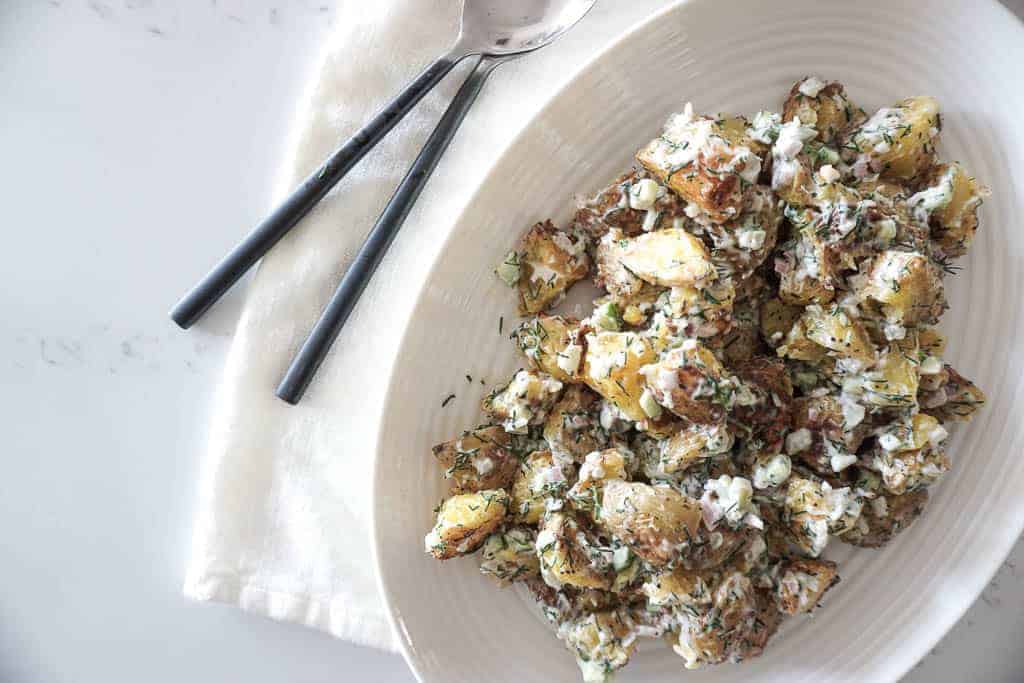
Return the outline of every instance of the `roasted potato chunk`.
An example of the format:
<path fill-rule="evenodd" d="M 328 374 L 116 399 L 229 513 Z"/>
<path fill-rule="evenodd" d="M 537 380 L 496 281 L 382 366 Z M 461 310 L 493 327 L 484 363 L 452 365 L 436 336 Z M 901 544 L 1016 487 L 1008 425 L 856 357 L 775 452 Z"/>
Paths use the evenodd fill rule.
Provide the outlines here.
<path fill-rule="evenodd" d="M 736 572 L 726 576 L 714 590 L 712 608 L 701 612 L 686 612 L 682 618 L 678 642 L 673 648 L 685 661 L 686 669 L 697 669 L 709 664 L 717 664 L 728 661 L 739 661 L 760 655 L 771 635 L 775 632 L 778 622 L 777 612 L 766 597 L 756 589 L 749 578 L 740 573 Z"/>
<path fill-rule="evenodd" d="M 670 607 L 674 608 L 688 606 L 699 608 L 711 604 L 712 600 L 711 589 L 701 574 L 677 568 L 653 573 L 644 584 L 642 589 L 650 605 L 658 607 Z"/>
<path fill-rule="evenodd" d="M 542 371 L 562 382 L 567 384 L 578 380 L 579 369 L 582 359 L 582 347 L 577 338 L 579 330 L 579 321 L 574 318 L 541 314 L 534 318 L 524 322 L 515 329 L 513 337 L 517 345 L 534 368 Z"/>
<path fill-rule="evenodd" d="M 507 385 L 491 392 L 482 402 L 482 409 L 493 421 L 501 423 L 506 431 L 512 433 L 526 433 L 531 425 L 542 425 L 547 417 L 548 413 L 560 396 L 563 386 L 561 382 L 542 372 L 519 370 Z"/>
<path fill-rule="evenodd" d="M 948 434 L 945 428 L 933 417 L 924 413 L 917 413 L 905 423 L 890 425 L 878 438 L 878 447 L 871 453 L 870 468 L 880 474 L 885 490 L 892 494 L 899 495 L 932 484 L 948 471 L 951 465 L 942 445 Z"/>
<path fill-rule="evenodd" d="M 791 476 L 787 486 L 782 519 L 788 527 L 790 542 L 805 555 L 815 558 L 821 554 L 827 544 L 830 533 L 840 535 L 854 527 L 861 513 L 862 501 L 847 487 L 834 489 L 826 482 Z"/>
<path fill-rule="evenodd" d="M 891 347 L 882 354 L 873 368 L 863 374 L 863 380 L 861 387 L 864 402 L 875 406 L 901 408 L 913 406 L 916 400 L 919 382 L 919 368 L 917 362 L 903 350 L 897 347 Z"/>
<path fill-rule="evenodd" d="M 869 336 L 861 323 L 856 319 L 851 317 L 839 306 L 833 305 L 827 309 L 818 305 L 811 305 L 806 308 L 801 319 L 807 339 L 842 357 L 865 362 L 874 362 L 875 352 Z"/>
<path fill-rule="evenodd" d="M 717 423 L 723 418 L 725 412 L 738 402 L 751 402 L 755 399 L 747 387 L 736 378 L 729 374 L 709 349 L 693 340 L 689 340 L 681 346 L 666 352 L 660 361 L 646 365 L 642 371 L 647 389 L 658 403 L 677 415 L 691 422 L 704 424 Z"/>
<path fill-rule="evenodd" d="M 761 456 L 774 455 L 780 452 L 790 424 L 791 403 L 793 399 L 793 387 L 784 363 L 780 359 L 759 357 L 733 366 L 737 377 L 750 389 L 756 400 L 745 405 L 741 404 L 734 408 L 735 420 L 749 430 L 745 434 L 747 446 Z"/>
<path fill-rule="evenodd" d="M 889 250 L 882 253 L 873 263 L 863 295 L 881 303 L 887 321 L 907 326 L 937 323 L 946 306 L 943 287 L 938 268 L 925 256 L 919 253 Z"/>
<path fill-rule="evenodd" d="M 701 226 L 712 242 L 711 259 L 720 275 L 724 273 L 739 281 L 749 278 L 764 261 L 774 248 L 778 237 L 782 216 L 777 199 L 772 195 L 771 188 L 764 185 L 755 185 L 750 191 L 745 201 L 742 213 L 736 218 L 722 224 L 708 223 Z"/>
<path fill-rule="evenodd" d="M 812 611 L 827 591 L 838 582 L 837 565 L 833 562 L 825 560 L 803 559 L 792 559 L 782 565 L 774 596 L 776 604 L 780 612 L 791 615 Z"/>
<path fill-rule="evenodd" d="M 742 207 L 745 191 L 756 181 L 761 169 L 761 159 L 751 148 L 758 145 L 747 136 L 745 125 L 733 125 L 728 121 L 695 116 L 689 103 L 683 113 L 673 115 L 668 121 L 662 134 L 637 153 L 637 160 L 651 173 L 686 201 L 695 205 L 714 222 L 722 222 L 738 215 Z"/>
<path fill-rule="evenodd" d="M 588 513 L 596 519 L 600 517 L 603 485 L 606 481 L 615 479 L 624 480 L 628 478 L 626 467 L 627 461 L 623 454 L 614 447 L 600 451 L 595 451 L 587 455 L 579 471 L 578 479 L 568 493 L 568 498 L 576 510 Z"/>
<path fill-rule="evenodd" d="M 944 422 L 955 421 L 966 422 L 971 420 L 976 412 L 986 401 L 985 394 L 974 384 L 962 376 L 948 364 L 944 366 L 944 371 L 948 377 L 947 381 L 933 396 L 929 396 L 924 406 L 925 412 Z"/>
<path fill-rule="evenodd" d="M 854 174 L 859 178 L 871 173 L 880 173 L 883 178 L 909 180 L 928 170 L 935 160 L 935 147 L 941 126 L 938 105 L 935 99 L 930 97 L 910 97 L 892 107 L 880 109 L 862 124 L 842 137 L 843 157 L 853 165 Z"/>
<path fill-rule="evenodd" d="M 709 283 L 717 276 L 707 248 L 700 239 L 683 229 L 668 228 L 626 239 L 624 244 L 619 243 L 621 249 L 620 264 L 638 278 L 652 284 L 665 287 L 695 286 L 700 287 Z"/>
<path fill-rule="evenodd" d="M 765 342 L 774 348 L 778 348 L 782 344 L 790 330 L 801 316 L 803 309 L 799 306 L 788 304 L 778 298 L 772 298 L 761 303 L 759 313 L 760 332 Z"/>
<path fill-rule="evenodd" d="M 632 619 L 624 609 L 590 613 L 566 623 L 559 633 L 568 648 L 575 656 L 585 683 L 611 683 L 614 672 L 626 665 L 636 648 L 637 640 Z"/>
<path fill-rule="evenodd" d="M 506 488 L 511 484 L 519 467 L 519 461 L 509 447 L 509 435 L 499 426 L 484 426 L 463 433 L 460 437 L 433 447 L 433 454 L 445 471 L 445 478 L 451 479 L 453 493 L 465 493 L 491 489 Z"/>
<path fill-rule="evenodd" d="M 630 547 L 632 551 L 652 565 L 663 566 L 678 555 L 680 545 L 695 537 L 698 531 L 701 518 L 700 503 L 666 486 L 652 486 L 637 482 L 627 482 L 620 480 L 609 480 L 604 483 L 600 514 L 597 521 L 600 526 Z"/>
<path fill-rule="evenodd" d="M 934 165 L 923 182 L 923 188 L 907 201 L 919 223 L 930 226 L 931 237 L 944 256 L 955 257 L 964 255 L 969 249 L 978 226 L 977 211 L 981 204 L 991 193 L 988 188 L 979 184 L 974 178 L 969 176 L 959 163 Z"/>
<path fill-rule="evenodd" d="M 644 379 L 639 370 L 657 359 L 657 351 L 651 339 L 632 332 L 615 332 L 601 331 L 586 335 L 586 352 L 583 369 L 583 379 L 596 392 L 612 403 L 632 421 L 641 421 L 649 417 L 641 405 L 641 399 L 644 389 Z"/>
<path fill-rule="evenodd" d="M 818 134 L 818 138 L 829 145 L 850 127 L 861 124 L 867 116 L 848 99 L 843 85 L 836 81 L 826 82 L 814 76 L 810 76 L 799 81 L 793 85 L 783 106 L 782 121 L 789 121 L 796 117 L 804 124 L 814 127 Z"/>
<path fill-rule="evenodd" d="M 504 520 L 510 504 L 509 496 L 504 490 L 496 489 L 456 495 L 444 501 L 439 508 L 436 524 L 425 539 L 425 550 L 439 560 L 444 560 L 474 552 L 485 540 Z"/>
<path fill-rule="evenodd" d="M 645 474 L 652 479 L 675 479 L 688 468 L 702 462 L 708 458 L 723 457 L 727 456 L 734 443 L 734 436 L 723 422 L 718 424 L 691 424 L 665 439 L 659 441 L 657 447 L 651 450 L 644 464 Z"/>
<path fill-rule="evenodd" d="M 529 527 L 522 526 L 491 534 L 485 541 L 482 548 L 480 570 L 503 586 L 539 575 L 539 564 L 535 544 L 535 531 Z"/>
<path fill-rule="evenodd" d="M 511 488 L 511 502 L 510 511 L 515 521 L 526 524 L 537 524 L 546 510 L 546 502 L 549 497 L 560 498 L 564 496 L 569 486 L 568 478 L 562 466 L 556 463 L 549 450 L 533 451 L 521 464 Z"/>
<path fill-rule="evenodd" d="M 536 542 L 541 574 L 547 584 L 554 587 L 569 586 L 606 590 L 611 589 L 615 576 L 611 554 L 602 548 L 598 542 L 580 526 L 573 516 L 559 512 L 548 515 L 544 521 L 537 536 Z"/>
<path fill-rule="evenodd" d="M 689 221 L 685 214 L 685 203 L 675 194 L 656 181 L 644 170 L 634 170 L 619 177 L 610 185 L 582 204 L 574 216 L 573 226 L 583 231 L 595 240 L 602 238 L 613 227 L 628 236 Z"/>
<path fill-rule="evenodd" d="M 520 314 L 525 315 L 541 312 L 557 304 L 570 286 L 587 275 L 590 264 L 585 241 L 581 235 L 567 233 L 556 229 L 550 221 L 537 224 L 525 235 L 519 260 L 520 274 L 518 285 L 520 300 Z"/>
<path fill-rule="evenodd" d="M 561 398 L 551 411 L 545 424 L 543 435 L 552 452 L 563 458 L 582 462 L 588 453 L 603 449 L 608 441 L 608 433 L 600 426 L 600 397 L 585 386 L 579 385 L 571 385 L 564 392 Z"/>
<path fill-rule="evenodd" d="M 604 288 L 617 300 L 627 299 L 639 295 L 644 288 L 646 283 L 626 266 L 623 260 L 630 242 L 623 232 L 616 228 L 612 228 L 604 234 L 597 244 L 595 252 L 595 285 Z"/>
<path fill-rule="evenodd" d="M 893 495 L 882 492 L 864 505 L 861 518 L 855 527 L 841 537 L 843 541 L 856 546 L 874 548 L 882 547 L 903 530 L 910 527 L 923 511 L 928 499 L 928 490 L 923 488 L 900 495 Z"/>

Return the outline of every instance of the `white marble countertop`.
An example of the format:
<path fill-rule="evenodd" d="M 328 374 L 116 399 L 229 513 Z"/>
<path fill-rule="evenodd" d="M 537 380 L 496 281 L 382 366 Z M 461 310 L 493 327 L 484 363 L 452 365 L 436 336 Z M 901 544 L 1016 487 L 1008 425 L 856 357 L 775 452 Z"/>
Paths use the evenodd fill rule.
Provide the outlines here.
<path fill-rule="evenodd" d="M 283 151 L 285 130 L 319 42 L 336 17 L 331 0 L 8 0 L 0 4 L 0 99 L 7 111 L 0 129 L 5 236 L 0 332 L 0 409 L 7 441 L 0 507 L 0 682 L 237 680 L 260 681 L 413 680 L 400 657 L 344 644 L 319 633 L 247 615 L 233 608 L 187 602 L 180 594 L 210 396 L 221 368 L 241 300 L 237 290 L 198 329 L 182 334 L 165 316 L 170 304 L 263 214 Z M 1024 681 L 1024 544 L 1020 543 L 979 600 L 906 681 Z M 1020 14 L 1024 0 L 1008 1 Z"/>

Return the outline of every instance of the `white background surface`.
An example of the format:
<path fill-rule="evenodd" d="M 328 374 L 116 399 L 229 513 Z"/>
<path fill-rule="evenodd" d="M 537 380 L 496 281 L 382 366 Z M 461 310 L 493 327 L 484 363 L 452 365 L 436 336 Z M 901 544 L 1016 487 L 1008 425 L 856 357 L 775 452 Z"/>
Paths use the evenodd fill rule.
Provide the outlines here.
<path fill-rule="evenodd" d="M 180 595 L 210 395 L 217 381 L 241 297 L 237 291 L 195 330 L 182 334 L 166 317 L 167 308 L 266 210 L 295 102 L 335 15 L 330 0 L 6 0 L 0 3 L 0 83 L 4 253 L 0 294 L 0 422 L 6 436 L 0 485 L 0 682 L 48 681 L 411 681 L 400 657 L 351 646 L 306 629 L 278 624 L 217 605 L 188 603 Z M 1023 681 L 1024 668 L 1024 546 L 1020 543 L 979 601 L 907 681 Z M 1021 14 L 1024 0 L 1008 2 Z"/>

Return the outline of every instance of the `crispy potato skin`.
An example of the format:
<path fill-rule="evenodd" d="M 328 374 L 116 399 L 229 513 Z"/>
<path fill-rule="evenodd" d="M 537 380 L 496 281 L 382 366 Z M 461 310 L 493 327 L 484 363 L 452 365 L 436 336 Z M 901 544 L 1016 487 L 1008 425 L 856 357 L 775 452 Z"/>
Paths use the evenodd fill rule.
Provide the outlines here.
<path fill-rule="evenodd" d="M 540 314 L 534 318 L 525 321 L 514 330 L 513 337 L 518 347 L 534 368 L 538 369 L 567 384 L 579 381 L 579 365 L 569 373 L 563 366 L 572 365 L 568 360 L 566 352 L 570 345 L 577 343 L 580 329 L 579 319 L 568 317 Z"/>
<path fill-rule="evenodd" d="M 511 484 L 519 467 L 519 461 L 509 449 L 509 436 L 500 426 L 485 426 L 466 432 L 457 438 L 433 447 L 433 455 L 445 470 L 445 476 L 451 480 L 453 493 L 468 493 L 491 489 L 505 488 Z"/>
<path fill-rule="evenodd" d="M 436 525 L 424 541 L 427 551 L 440 561 L 474 552 L 484 541 L 504 520 L 510 504 L 509 496 L 503 489 L 455 495 L 443 502 L 439 510 Z"/>
<path fill-rule="evenodd" d="M 549 220 L 534 225 L 523 239 L 520 260 L 521 274 L 518 286 L 520 297 L 520 315 L 535 314 L 545 310 L 561 300 L 562 296 L 571 285 L 585 277 L 589 271 L 590 262 L 579 236 L 560 232 Z M 573 251 L 567 251 L 559 242 L 575 245 Z"/>
<path fill-rule="evenodd" d="M 901 495 L 879 494 L 885 502 L 884 506 L 871 504 L 866 505 L 862 514 L 863 523 L 841 537 L 844 542 L 857 546 L 871 548 L 883 547 L 902 531 L 910 527 L 922 513 L 928 501 L 929 495 L 927 489 L 919 489 Z M 884 516 L 878 513 L 884 509 Z"/>
<path fill-rule="evenodd" d="M 699 503 L 666 486 L 651 486 L 643 483 L 612 480 L 605 483 L 600 516 L 598 524 L 627 544 L 638 555 L 653 565 L 665 565 L 678 554 L 678 546 L 695 537 L 699 529 L 701 514 Z"/>
<path fill-rule="evenodd" d="M 818 133 L 819 139 L 828 144 L 833 143 L 841 134 L 863 122 L 866 117 L 864 113 L 850 101 L 842 84 L 834 81 L 828 83 L 812 98 L 800 92 L 802 80 L 793 85 L 783 105 L 782 121 L 789 121 L 794 117 L 799 118 L 805 124 L 814 126 Z"/>
<path fill-rule="evenodd" d="M 790 615 L 812 611 L 825 593 L 839 580 L 836 563 L 830 561 L 817 559 L 798 558 L 785 562 L 782 566 L 778 583 L 775 593 L 776 603 L 780 612 Z"/>
<path fill-rule="evenodd" d="M 870 171 L 880 172 L 883 178 L 902 180 L 911 180 L 928 170 L 935 160 L 935 146 L 941 126 L 937 101 L 930 97 L 910 97 L 892 107 L 879 110 L 861 125 L 852 129 L 841 138 L 844 156 L 854 163 L 861 154 Z"/>

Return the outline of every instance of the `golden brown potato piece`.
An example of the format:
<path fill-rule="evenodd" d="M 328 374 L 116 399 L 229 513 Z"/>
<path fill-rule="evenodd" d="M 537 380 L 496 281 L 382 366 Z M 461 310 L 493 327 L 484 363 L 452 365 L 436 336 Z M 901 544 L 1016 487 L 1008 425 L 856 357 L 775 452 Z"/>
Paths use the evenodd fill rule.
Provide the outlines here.
<path fill-rule="evenodd" d="M 642 587 L 643 592 L 646 596 L 650 605 L 658 607 L 682 607 L 686 606 L 699 607 L 710 605 L 712 601 L 712 596 L 710 588 L 701 574 L 677 568 L 676 569 L 656 572 L 649 577 Z"/>
<path fill-rule="evenodd" d="M 878 445 L 871 453 L 870 468 L 879 473 L 886 491 L 896 496 L 934 483 L 950 468 L 951 462 L 942 445 L 948 433 L 937 419 L 925 413 L 917 413 L 907 423 L 888 427 L 878 438 Z"/>
<path fill-rule="evenodd" d="M 729 661 L 739 661 L 759 656 L 778 625 L 778 613 L 769 599 L 756 588 L 748 577 L 736 572 L 726 576 L 714 590 L 712 609 L 699 612 L 686 613 L 682 622 L 677 644 L 673 648 L 685 661 L 686 669 L 697 669 L 709 664 L 717 664 Z"/>
<path fill-rule="evenodd" d="M 632 620 L 624 609 L 590 613 L 572 620 L 559 629 L 559 633 L 568 648 L 575 656 L 584 681 L 588 683 L 606 683 L 612 681 L 614 672 L 625 666 L 636 649 L 638 642 Z"/>
<path fill-rule="evenodd" d="M 663 479 L 676 477 L 689 467 L 702 462 L 708 458 L 726 456 L 735 441 L 733 435 L 724 423 L 718 424 L 691 424 L 658 443 L 657 460 L 647 464 L 646 472 L 650 477 Z"/>
<path fill-rule="evenodd" d="M 813 610 L 826 592 L 839 581 L 836 563 L 826 560 L 804 559 L 792 559 L 783 563 L 775 591 L 775 601 L 780 612 L 790 615 L 809 612 Z"/>
<path fill-rule="evenodd" d="M 548 413 L 560 396 L 563 387 L 562 383 L 543 372 L 519 370 L 508 384 L 491 392 L 482 402 L 482 409 L 492 421 L 501 423 L 506 431 L 512 433 L 526 433 L 530 425 L 539 425 L 544 423 Z"/>
<path fill-rule="evenodd" d="M 610 554 L 602 551 L 597 541 L 583 529 L 571 515 L 559 512 L 548 515 L 543 522 L 536 540 L 541 573 L 547 583 L 552 586 L 570 586 L 606 590 L 610 589 L 615 577 Z"/>
<path fill-rule="evenodd" d="M 582 347 L 577 338 L 579 330 L 579 322 L 576 318 L 540 314 L 535 318 L 525 321 L 514 330 L 513 337 L 517 345 L 533 367 L 542 371 L 562 382 L 567 383 L 578 381 L 579 367 L 582 360 Z"/>
<path fill-rule="evenodd" d="M 511 489 L 511 502 L 510 511 L 515 521 L 526 524 L 536 524 L 544 514 L 547 497 L 563 497 L 569 486 L 568 478 L 562 467 L 556 464 L 549 450 L 533 451 L 520 465 Z"/>
<path fill-rule="evenodd" d="M 701 519 L 700 503 L 667 486 L 652 486 L 642 483 L 611 480 L 605 482 L 598 524 L 628 546 L 639 556 L 651 564 L 659 566 L 666 564 L 679 554 L 679 546 L 696 536 Z"/>
<path fill-rule="evenodd" d="M 465 493 L 491 489 L 506 488 L 511 484 L 519 467 L 519 460 L 509 448 L 509 435 L 499 426 L 483 426 L 463 433 L 460 437 L 433 447 L 433 455 L 445 470 L 445 478 L 452 479 L 452 493 Z"/>
<path fill-rule="evenodd" d="M 685 223 L 690 221 L 685 215 L 685 203 L 674 193 L 669 191 L 650 177 L 645 170 L 633 170 L 618 178 L 580 206 L 573 219 L 573 226 L 583 231 L 595 240 L 599 240 L 610 228 L 615 228 L 630 236 L 661 227 L 671 226 L 677 219 Z"/>
<path fill-rule="evenodd" d="M 751 149 L 759 145 L 747 137 L 745 122 L 721 120 L 694 116 L 692 109 L 688 104 L 685 112 L 670 117 L 662 134 L 637 153 L 637 160 L 651 173 L 686 201 L 694 204 L 714 222 L 723 222 L 738 215 L 742 207 L 745 191 L 756 182 L 761 168 L 761 158 Z"/>
<path fill-rule="evenodd" d="M 941 126 L 937 101 L 930 97 L 910 97 L 892 107 L 880 109 L 862 124 L 842 136 L 843 157 L 853 165 L 854 174 L 860 178 L 869 173 L 879 173 L 885 178 L 909 180 L 928 170 L 935 160 L 935 147 Z"/>
<path fill-rule="evenodd" d="M 937 395 L 927 397 L 927 401 L 923 406 L 926 412 L 943 422 L 955 421 L 966 422 L 971 420 L 976 412 L 986 401 L 985 394 L 974 384 L 962 376 L 957 371 L 947 364 L 943 369 L 949 378 L 941 389 L 934 393 Z"/>
<path fill-rule="evenodd" d="M 610 448 L 600 451 L 595 451 L 587 455 L 579 470 L 577 481 L 569 491 L 567 497 L 577 511 L 588 513 L 596 519 L 600 516 L 603 485 L 606 481 L 614 479 L 624 480 L 628 478 L 626 457 L 616 448 Z"/>
<path fill-rule="evenodd" d="M 776 358 L 758 357 L 734 366 L 734 371 L 738 378 L 743 381 L 752 392 L 757 400 L 747 405 L 737 405 L 733 412 L 735 421 L 750 431 L 744 433 L 747 445 L 757 451 L 757 455 L 775 455 L 781 451 L 790 423 L 791 403 L 793 399 L 793 388 L 784 362 Z"/>
<path fill-rule="evenodd" d="M 811 305 L 806 308 L 801 319 L 807 339 L 835 353 L 839 356 L 865 362 L 874 362 L 875 351 L 868 335 L 862 324 L 856 319 L 851 317 L 842 309 L 835 305 L 827 308 L 817 305 Z"/>
<path fill-rule="evenodd" d="M 928 490 L 923 488 L 900 495 L 893 495 L 879 492 L 876 498 L 867 502 L 864 506 L 861 518 L 857 525 L 842 537 L 842 541 L 861 547 L 878 548 L 884 546 L 901 531 L 910 527 L 923 511 L 928 499 Z"/>
<path fill-rule="evenodd" d="M 818 557 L 827 545 L 829 533 L 839 535 L 845 533 L 855 525 L 861 513 L 862 501 L 847 487 L 833 489 L 827 482 L 813 480 L 797 476 L 791 476 L 787 485 L 782 519 L 788 527 L 788 535 L 790 542 L 804 554 L 813 558 Z"/>
<path fill-rule="evenodd" d="M 812 75 L 794 84 L 783 106 L 782 121 L 789 121 L 795 117 L 805 124 L 815 127 L 821 140 L 829 145 L 846 130 L 863 122 L 866 116 L 862 110 L 854 105 L 849 99 L 842 84 L 835 81 L 825 82 Z"/>
<path fill-rule="evenodd" d="M 835 296 L 833 282 L 835 278 L 828 260 L 826 259 L 822 245 L 801 234 L 793 241 L 783 246 L 776 256 L 775 267 L 780 279 L 779 296 L 785 303 L 797 306 L 804 306 L 815 303 L 824 305 L 832 301 Z"/>
<path fill-rule="evenodd" d="M 681 346 L 665 353 L 661 360 L 643 367 L 643 376 L 648 390 L 658 403 L 677 415 L 691 422 L 707 424 L 720 422 L 727 409 L 731 408 L 738 398 L 749 395 L 749 391 L 729 374 L 709 349 L 693 340 L 689 340 Z"/>
<path fill-rule="evenodd" d="M 439 508 L 436 524 L 425 539 L 425 549 L 437 559 L 444 560 L 474 552 L 494 530 L 504 521 L 510 502 L 508 494 L 502 489 L 455 495 L 444 501 Z"/>
<path fill-rule="evenodd" d="M 755 185 L 750 191 L 745 201 L 742 213 L 736 218 L 721 224 L 709 223 L 702 226 L 706 235 L 710 237 L 712 245 L 711 259 L 715 264 L 720 276 L 728 274 L 737 281 L 748 279 L 765 260 L 775 247 L 782 218 L 782 212 L 776 199 L 767 185 Z"/>
<path fill-rule="evenodd" d="M 612 228 L 598 241 L 595 253 L 595 276 L 594 281 L 597 286 L 606 289 L 615 300 L 622 300 L 637 296 L 648 285 L 625 265 L 623 259 L 630 242 L 623 232 L 616 228 Z"/>
<path fill-rule="evenodd" d="M 977 211 L 984 200 L 991 194 L 988 188 L 979 184 L 973 177 L 969 176 L 960 164 L 955 162 L 947 164 L 938 164 L 930 170 L 922 183 L 923 189 L 909 198 L 908 203 L 918 221 L 925 225 L 930 225 L 932 238 L 945 256 L 954 257 L 963 255 L 968 251 L 978 226 Z"/>
<path fill-rule="evenodd" d="M 790 330 L 802 314 L 802 307 L 788 304 L 778 298 L 771 298 L 761 303 L 759 313 L 760 332 L 765 342 L 774 348 L 778 348 L 782 344 Z"/>
<path fill-rule="evenodd" d="M 571 385 L 564 392 L 561 398 L 551 411 L 545 424 L 543 434 L 546 442 L 553 452 L 565 458 L 582 462 L 587 454 L 604 448 L 608 440 L 607 432 L 601 428 L 599 416 L 600 406 L 600 397 L 588 388 L 581 385 Z"/>
<path fill-rule="evenodd" d="M 630 238 L 622 245 L 619 259 L 623 267 L 638 278 L 652 284 L 665 287 L 677 287 L 684 286 L 703 287 L 715 279 L 716 273 L 706 246 L 695 236 L 683 229 L 668 228 Z"/>
<path fill-rule="evenodd" d="M 644 390 L 644 379 L 638 370 L 657 359 L 657 351 L 651 339 L 632 332 L 616 332 L 601 331 L 586 335 L 586 352 L 583 369 L 583 380 L 599 394 L 616 405 L 631 421 L 642 421 L 648 417 L 639 403 Z"/>
<path fill-rule="evenodd" d="M 492 534 L 487 538 L 482 547 L 480 571 L 495 580 L 502 586 L 506 586 L 514 582 L 539 576 L 539 562 L 536 551 L 535 542 L 536 531 L 523 525 Z"/>
<path fill-rule="evenodd" d="M 918 389 L 919 379 L 918 365 L 913 356 L 899 347 L 893 346 L 883 351 L 874 367 L 863 375 L 864 379 L 862 386 L 864 401 L 869 404 L 884 407 L 906 408 L 914 405 Z"/>
<path fill-rule="evenodd" d="M 520 314 L 525 315 L 538 313 L 556 304 L 570 286 L 587 275 L 590 263 L 583 238 L 577 234 L 570 234 L 556 229 L 550 221 L 535 224 L 524 237 L 519 262 L 521 275 L 518 284 L 520 299 Z"/>
<path fill-rule="evenodd" d="M 921 324 L 935 324 L 946 307 L 943 287 L 938 268 L 924 255 L 914 252 L 888 250 L 878 256 L 871 267 L 868 280 L 863 290 L 863 295 L 881 303 L 887 321 L 907 326 L 915 326 Z"/>
<path fill-rule="evenodd" d="M 868 428 L 860 424 L 864 414 L 850 415 L 857 418 L 857 424 L 847 424 L 848 413 L 844 413 L 843 406 L 838 397 L 833 395 L 800 397 L 793 400 L 792 431 L 787 443 L 789 455 L 801 461 L 812 470 L 824 477 L 833 477 L 853 464 L 856 460 L 853 456 L 866 434 Z"/>
<path fill-rule="evenodd" d="M 781 357 L 817 364 L 821 363 L 827 356 L 827 349 L 813 341 L 807 335 L 807 324 L 802 314 L 791 327 L 783 340 L 784 343 L 777 348 L 777 354 Z"/>

